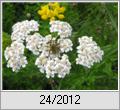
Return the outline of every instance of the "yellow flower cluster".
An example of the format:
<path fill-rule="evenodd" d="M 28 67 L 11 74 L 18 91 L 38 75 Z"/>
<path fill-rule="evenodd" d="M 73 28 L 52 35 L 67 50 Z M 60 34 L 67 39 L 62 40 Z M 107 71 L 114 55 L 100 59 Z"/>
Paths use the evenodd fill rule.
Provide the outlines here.
<path fill-rule="evenodd" d="M 64 16 L 63 14 L 65 10 L 65 7 L 60 6 L 60 4 L 56 2 L 57 3 L 49 3 L 46 5 L 42 6 L 40 10 L 38 10 L 38 14 L 42 17 L 40 18 L 44 20 L 50 19 L 51 20 L 49 21 L 54 20 L 57 18 L 61 20 L 65 17 Z"/>

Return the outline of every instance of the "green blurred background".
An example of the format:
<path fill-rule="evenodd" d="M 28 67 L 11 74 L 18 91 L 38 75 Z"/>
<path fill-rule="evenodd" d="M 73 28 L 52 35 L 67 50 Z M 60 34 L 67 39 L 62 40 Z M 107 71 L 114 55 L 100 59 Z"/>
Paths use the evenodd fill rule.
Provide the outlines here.
<path fill-rule="evenodd" d="M 49 21 L 45 21 L 41 20 L 37 12 L 41 5 L 46 4 L 44 3 L 3 3 L 3 17 L 2 22 L 3 20 L 2 47 L 2 64 L 3 68 L 2 73 L 3 83 L 3 89 L 6 90 L 49 90 L 53 89 L 60 90 L 114 90 L 118 89 L 118 33 L 118 4 L 116 3 L 60 3 L 61 5 L 66 7 L 65 15 L 65 19 L 62 21 L 68 21 L 66 22 L 70 23 L 73 28 L 73 33 L 71 38 L 74 44 L 73 51 L 68 53 L 71 62 L 73 62 L 72 64 L 72 68 L 70 74 L 65 77 L 64 79 L 60 79 L 56 77 L 53 79 L 47 79 L 43 73 L 40 73 L 38 68 L 34 64 L 37 57 L 27 50 L 25 50 L 25 55 L 27 56 L 28 64 L 26 68 L 22 69 L 17 73 L 13 73 L 11 69 L 6 67 L 7 63 L 4 57 L 4 52 L 5 48 L 11 44 L 11 40 L 10 35 L 12 31 L 12 25 L 17 22 L 20 21 L 28 19 L 27 14 L 30 13 L 31 15 L 31 19 L 37 20 L 40 24 L 40 33 L 43 35 L 49 34 Z M 104 53 L 103 60 L 99 63 L 95 64 L 92 68 L 88 69 L 82 66 L 74 64 L 74 59 L 76 58 L 76 54 L 77 38 L 85 35 L 90 36 L 94 37 L 93 38 L 104 51 Z"/>

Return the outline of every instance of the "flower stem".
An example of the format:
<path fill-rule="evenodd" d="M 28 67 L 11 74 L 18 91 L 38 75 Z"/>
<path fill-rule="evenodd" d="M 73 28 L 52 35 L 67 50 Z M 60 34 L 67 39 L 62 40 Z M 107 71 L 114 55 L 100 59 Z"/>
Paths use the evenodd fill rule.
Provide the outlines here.
<path fill-rule="evenodd" d="M 54 90 L 54 79 L 50 78 L 49 80 L 49 84 L 50 84 L 52 90 Z"/>
<path fill-rule="evenodd" d="M 61 79 L 58 86 L 58 90 L 60 90 L 62 82 L 63 79 Z"/>

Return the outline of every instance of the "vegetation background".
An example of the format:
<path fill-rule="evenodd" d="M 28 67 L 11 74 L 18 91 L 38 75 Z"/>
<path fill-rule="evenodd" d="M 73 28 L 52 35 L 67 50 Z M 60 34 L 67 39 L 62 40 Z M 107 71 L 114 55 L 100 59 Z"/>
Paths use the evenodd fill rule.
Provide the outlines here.
<path fill-rule="evenodd" d="M 73 52 L 69 52 L 70 61 L 73 62 L 75 58 L 76 58 L 76 54 L 77 38 L 83 36 L 83 35 L 92 36 L 93 38 L 104 51 L 104 53 L 103 60 L 99 63 L 95 64 L 92 68 L 88 69 L 82 66 L 78 65 L 74 63 L 72 64 L 72 68 L 70 74 L 68 75 L 63 79 L 56 78 L 52 79 L 47 79 L 44 74 L 40 73 L 38 68 L 34 65 L 36 57 L 30 51 L 26 50 L 25 51 L 25 56 L 26 54 L 28 60 L 28 64 L 26 68 L 22 69 L 17 73 L 13 73 L 11 69 L 6 67 L 7 63 L 4 57 L 4 52 L 5 48 L 11 44 L 11 40 L 10 35 L 12 31 L 12 25 L 17 22 L 20 21 L 28 19 L 27 15 L 30 13 L 32 19 L 37 20 L 40 24 L 40 32 L 43 36 L 49 33 L 49 21 L 45 21 L 41 20 L 39 15 L 37 14 L 37 10 L 39 10 L 41 5 L 46 4 L 44 3 L 3 3 L 3 17 L 2 22 L 3 20 L 2 47 L 2 62 L 3 70 L 2 68 L 3 88 L 5 90 L 49 90 L 53 89 L 60 90 L 114 90 L 118 89 L 118 33 L 118 4 L 116 3 L 60 3 L 61 5 L 66 7 L 65 16 L 64 22 L 65 21 L 66 21 L 70 23 L 73 28 L 73 33 L 71 38 L 74 44 L 74 48 Z"/>

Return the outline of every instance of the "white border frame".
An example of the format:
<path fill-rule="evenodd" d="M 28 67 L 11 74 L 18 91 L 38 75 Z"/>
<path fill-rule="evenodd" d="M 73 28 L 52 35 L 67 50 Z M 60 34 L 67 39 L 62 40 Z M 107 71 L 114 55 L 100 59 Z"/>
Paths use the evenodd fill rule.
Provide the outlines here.
<path fill-rule="evenodd" d="M 118 3 L 118 90 L 3 90 L 2 85 L 2 52 L 1 55 L 1 90 L 0 88 L 1 92 L 81 92 L 79 91 L 84 92 L 82 91 L 87 92 L 99 92 L 97 91 L 102 92 L 118 92 L 119 90 L 119 8 L 120 4 L 119 6 L 119 1 L 115 0 L 116 1 L 107 1 L 109 0 L 101 1 L 103 0 L 99 1 L 101 0 L 97 1 L 85 1 L 87 0 L 83 1 L 85 0 L 81 1 L 70 1 L 72 0 L 68 1 L 61 1 L 63 0 L 58 1 L 60 0 L 56 1 L 53 0 L 49 1 L 51 0 L 46 1 L 42 0 L 44 1 L 35 1 L 37 0 L 32 1 L 28 0 L 24 1 L 21 0 L 17 1 L 10 1 L 12 0 L 4 1 L 2 0 L 0 6 L 1 4 L 1 53 L 2 51 L 2 8 L 3 10 L 2 4 L 5 3 L 9 3 L 7 2 L 14 3 L 24 3 L 22 2 L 26 3 L 33 2 L 33 3 L 44 2 L 66 2 L 71 3 L 72 2 L 87 3 L 99 3 L 103 2 L 108 3 Z"/>

